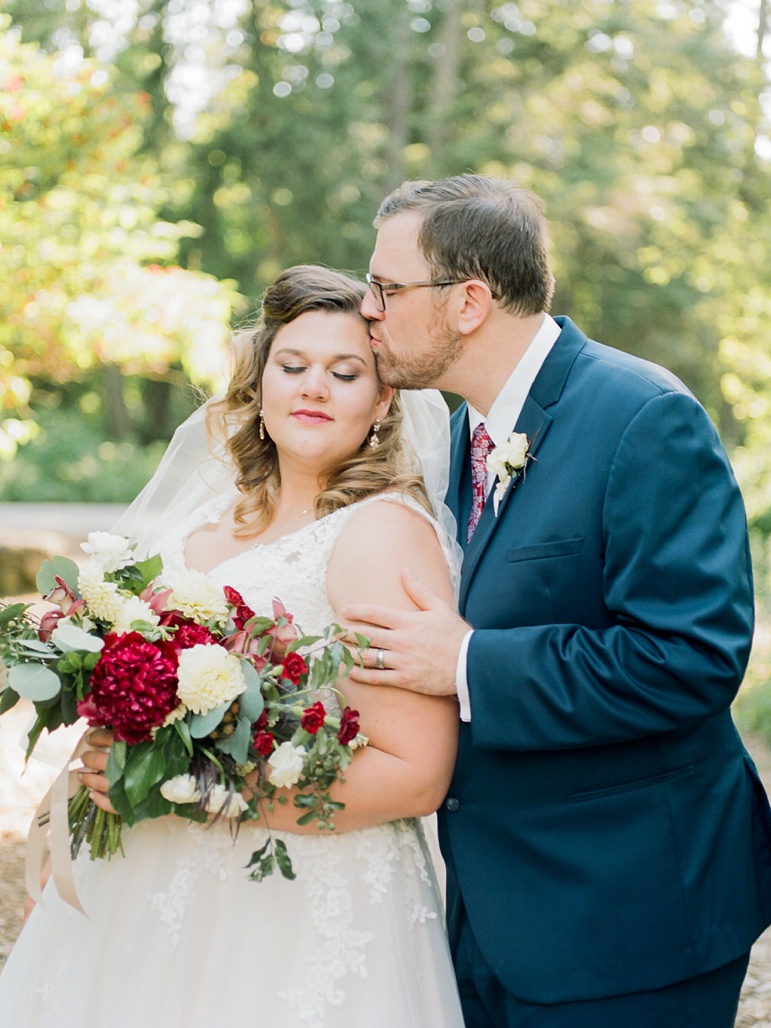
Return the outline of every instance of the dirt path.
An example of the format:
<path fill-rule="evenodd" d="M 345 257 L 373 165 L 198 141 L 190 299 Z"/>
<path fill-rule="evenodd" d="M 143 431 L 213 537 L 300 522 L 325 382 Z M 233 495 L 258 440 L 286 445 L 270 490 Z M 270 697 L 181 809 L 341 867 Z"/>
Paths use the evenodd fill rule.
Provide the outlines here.
<path fill-rule="evenodd" d="M 52 765 L 33 759 L 24 771 L 23 752 L 18 742 L 31 720 L 31 707 L 21 704 L 0 718 L 0 870 L 0 969 L 4 963 L 19 932 L 24 898 L 24 852 L 26 835 L 34 810 L 55 776 L 57 770 Z M 771 928 L 756 944 L 743 992 L 736 1028 L 771 1028 Z M 749 739 L 748 743 L 767 787 L 771 792 L 771 751 L 757 740 Z M 49 757 L 58 758 L 60 767 L 68 755 L 69 749 L 54 739 L 49 742 Z"/>

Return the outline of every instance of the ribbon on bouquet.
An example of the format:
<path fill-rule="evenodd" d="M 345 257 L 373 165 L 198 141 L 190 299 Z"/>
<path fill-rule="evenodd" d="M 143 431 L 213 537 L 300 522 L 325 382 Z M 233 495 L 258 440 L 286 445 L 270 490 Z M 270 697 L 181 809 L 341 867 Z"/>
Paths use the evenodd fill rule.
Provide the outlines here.
<path fill-rule="evenodd" d="M 67 759 L 53 783 L 41 801 L 33 817 L 28 834 L 25 862 L 25 886 L 32 900 L 37 903 L 42 895 L 40 881 L 47 835 L 44 826 L 49 825 L 50 835 L 50 854 L 53 878 L 58 892 L 62 900 L 85 915 L 76 890 L 70 846 L 68 812 L 68 802 L 77 790 L 79 784 L 75 772 L 83 765 L 73 766 L 87 748 L 85 732 L 78 741 L 71 755 Z"/>

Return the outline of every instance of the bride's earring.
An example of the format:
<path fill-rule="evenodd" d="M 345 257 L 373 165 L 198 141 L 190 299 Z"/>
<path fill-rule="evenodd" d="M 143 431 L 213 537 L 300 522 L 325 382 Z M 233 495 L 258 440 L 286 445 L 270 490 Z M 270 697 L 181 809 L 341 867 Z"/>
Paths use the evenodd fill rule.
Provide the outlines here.
<path fill-rule="evenodd" d="M 264 441 L 265 437 L 264 414 L 262 409 L 260 409 L 259 416 L 259 437 L 261 441 Z"/>
<path fill-rule="evenodd" d="M 378 417 L 372 427 L 372 433 L 369 439 L 369 447 L 375 449 L 379 444 L 378 434 L 381 426 L 381 419 Z"/>

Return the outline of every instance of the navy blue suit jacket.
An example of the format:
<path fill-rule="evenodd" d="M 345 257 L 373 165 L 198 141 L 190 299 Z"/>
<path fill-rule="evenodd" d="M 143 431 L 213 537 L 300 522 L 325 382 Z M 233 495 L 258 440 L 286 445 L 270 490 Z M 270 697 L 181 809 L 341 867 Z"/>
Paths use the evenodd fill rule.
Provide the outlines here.
<path fill-rule="evenodd" d="M 589 340 L 569 319 L 557 318 L 563 330 L 536 379 L 514 430 L 527 434 L 534 458 L 508 491 L 496 516 L 489 500 L 463 560 L 460 612 L 475 629 L 467 656 L 472 721 L 463 725 L 456 771 L 440 817 L 440 837 L 448 868 L 448 925 L 453 936 L 461 897 L 482 952 L 506 989 L 523 1000 L 551 1003 L 652 989 L 702 973 L 742 955 L 771 920 L 771 815 L 755 769 L 733 726 L 729 709 L 745 670 L 753 628 L 752 577 L 743 504 L 723 448 L 703 408 L 674 376 L 654 365 Z M 466 406 L 454 414 L 449 504 L 465 527 L 471 500 Z"/>

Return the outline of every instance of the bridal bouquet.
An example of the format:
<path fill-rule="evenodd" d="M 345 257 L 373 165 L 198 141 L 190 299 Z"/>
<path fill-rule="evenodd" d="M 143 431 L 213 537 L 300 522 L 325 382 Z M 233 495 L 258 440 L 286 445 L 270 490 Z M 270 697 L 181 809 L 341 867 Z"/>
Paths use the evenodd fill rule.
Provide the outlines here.
<path fill-rule="evenodd" d="M 323 636 L 303 637 L 280 601 L 274 601 L 273 618 L 257 617 L 234 588 L 217 589 L 204 573 L 188 570 L 163 578 L 160 556 L 134 563 L 131 546 L 125 538 L 97 531 L 82 546 L 90 556 L 81 568 L 65 557 L 45 561 L 37 577 L 38 590 L 54 607 L 37 620 L 21 602 L 0 608 L 0 716 L 23 697 L 33 702 L 36 718 L 28 736 L 27 757 L 43 733 L 85 718 L 90 725 L 109 727 L 114 736 L 106 770 L 115 816 L 95 807 L 85 786 L 69 801 L 72 856 L 87 841 L 92 858 L 113 856 L 120 847 L 121 826 L 172 813 L 201 822 L 223 816 L 237 823 L 260 819 L 262 809 L 287 800 L 286 789 L 297 786 L 298 825 L 315 821 L 320 829 L 333 829 L 335 812 L 344 805 L 331 799 L 329 789 L 345 772 L 355 748 L 368 742 L 359 731 L 358 713 L 345 706 L 339 718 L 328 713 L 318 693 L 336 693 L 335 684 L 354 662 L 335 624 Z M 277 867 L 285 877 L 294 878 L 285 844 L 269 835 L 267 843 L 252 856 L 250 878 L 260 880 Z"/>

